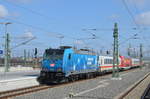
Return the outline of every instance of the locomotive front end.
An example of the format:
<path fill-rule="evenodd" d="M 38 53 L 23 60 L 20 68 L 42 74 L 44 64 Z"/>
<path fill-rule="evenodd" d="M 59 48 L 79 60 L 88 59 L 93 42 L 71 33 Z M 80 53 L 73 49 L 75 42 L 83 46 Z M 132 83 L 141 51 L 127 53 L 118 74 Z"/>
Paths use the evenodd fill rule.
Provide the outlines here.
<path fill-rule="evenodd" d="M 60 80 L 64 78 L 63 67 L 62 69 L 63 65 L 63 58 L 64 50 L 62 49 L 46 49 L 43 56 L 42 67 L 42 68 L 39 78 L 38 76 L 38 80 L 40 83 L 53 82 L 57 82 L 62 81 Z"/>

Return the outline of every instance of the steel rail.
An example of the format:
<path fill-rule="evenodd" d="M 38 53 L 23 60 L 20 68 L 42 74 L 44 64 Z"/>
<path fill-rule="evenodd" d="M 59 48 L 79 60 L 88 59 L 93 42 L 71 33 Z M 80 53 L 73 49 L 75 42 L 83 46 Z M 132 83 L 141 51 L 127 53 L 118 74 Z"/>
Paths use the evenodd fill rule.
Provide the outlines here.
<path fill-rule="evenodd" d="M 53 87 L 51 86 L 44 86 L 38 85 L 40 86 L 34 86 L 30 87 L 22 88 L 17 89 L 8 91 L 0 92 L 0 99 L 6 99 L 17 96 L 29 93 L 35 92 L 46 89 Z"/>
<path fill-rule="evenodd" d="M 150 83 L 148 86 L 141 97 L 141 99 L 150 99 Z"/>

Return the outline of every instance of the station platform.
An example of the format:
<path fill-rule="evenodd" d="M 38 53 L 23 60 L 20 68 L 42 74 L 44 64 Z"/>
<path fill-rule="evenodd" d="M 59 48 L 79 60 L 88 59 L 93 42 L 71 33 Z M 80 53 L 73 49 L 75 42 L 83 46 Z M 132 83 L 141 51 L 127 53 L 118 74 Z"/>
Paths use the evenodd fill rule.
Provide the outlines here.
<path fill-rule="evenodd" d="M 18 71 L 27 71 L 34 70 L 34 68 L 30 66 L 31 67 L 27 66 L 23 66 L 20 65 L 16 66 L 12 66 L 9 68 L 9 72 Z M 0 67 L 0 72 L 4 72 L 5 71 L 5 67 L 3 66 Z"/>
<path fill-rule="evenodd" d="M 14 89 L 27 87 L 36 85 L 40 84 L 36 81 L 37 76 L 40 74 L 40 70 L 21 70 L 23 71 L 18 71 L 4 72 L 0 72 L 0 91 L 5 91 Z"/>
<path fill-rule="evenodd" d="M 27 71 L 20 71 L 6 72 L 0 72 L 0 81 L 4 80 L 17 79 L 15 78 L 29 77 L 38 76 L 40 74 L 40 70 L 31 70 Z"/>
<path fill-rule="evenodd" d="M 95 78 L 96 79 L 91 79 L 83 81 L 72 83 L 65 85 L 40 91 L 33 93 L 28 94 L 21 96 L 14 97 L 13 99 L 50 99 L 48 98 L 55 99 L 117 99 L 117 96 L 121 94 L 125 91 L 130 87 L 132 86 L 138 81 L 150 72 L 150 68 L 148 68 L 149 66 L 147 67 L 143 67 L 142 69 L 138 68 L 130 71 L 128 72 L 120 72 L 120 77 L 121 78 L 117 79 L 112 78 L 112 75 L 103 76 Z M 130 96 L 129 97 L 125 99 L 140 99 L 140 97 L 132 98 L 134 97 Z M 70 92 L 73 96 L 74 97 L 69 98 Z M 145 81 L 148 82 L 150 82 L 150 80 Z"/>

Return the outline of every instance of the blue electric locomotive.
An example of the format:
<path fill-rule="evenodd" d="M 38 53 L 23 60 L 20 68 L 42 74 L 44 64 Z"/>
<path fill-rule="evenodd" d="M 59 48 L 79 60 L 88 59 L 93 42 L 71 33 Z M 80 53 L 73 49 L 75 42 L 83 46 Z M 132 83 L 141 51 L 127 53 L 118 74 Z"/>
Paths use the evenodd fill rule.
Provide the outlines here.
<path fill-rule="evenodd" d="M 68 81 L 76 80 L 82 78 L 88 77 L 92 75 L 92 76 L 97 75 L 95 74 L 99 71 L 98 62 L 98 57 L 95 53 L 88 50 L 78 50 L 74 48 L 68 48 L 70 47 L 64 48 L 66 47 L 62 47 L 58 49 L 46 49 L 43 56 L 42 64 L 42 68 L 39 78 L 38 76 L 38 80 L 40 83 L 55 82 L 57 83 L 63 81 L 63 80 Z"/>

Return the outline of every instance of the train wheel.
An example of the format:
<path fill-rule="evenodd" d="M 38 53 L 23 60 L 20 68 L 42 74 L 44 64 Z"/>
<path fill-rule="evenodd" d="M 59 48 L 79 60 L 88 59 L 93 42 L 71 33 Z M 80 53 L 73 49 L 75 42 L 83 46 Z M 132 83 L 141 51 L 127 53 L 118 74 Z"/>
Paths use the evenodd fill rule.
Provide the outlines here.
<path fill-rule="evenodd" d="M 86 79 L 89 79 L 91 76 L 92 75 L 88 73 L 87 75 L 86 73 Z"/>
<path fill-rule="evenodd" d="M 68 81 L 69 83 L 69 78 L 67 76 L 65 79 L 66 84 Z"/>
<path fill-rule="evenodd" d="M 90 78 L 94 78 L 94 74 L 92 73 L 91 72 Z"/>
<path fill-rule="evenodd" d="M 96 74 L 96 73 L 92 73 L 94 79 L 97 75 Z"/>
<path fill-rule="evenodd" d="M 70 76 L 69 81 L 74 82 L 76 80 L 75 76 Z"/>
<path fill-rule="evenodd" d="M 74 76 L 75 81 L 79 80 L 79 75 L 75 75 L 77 76 Z"/>

